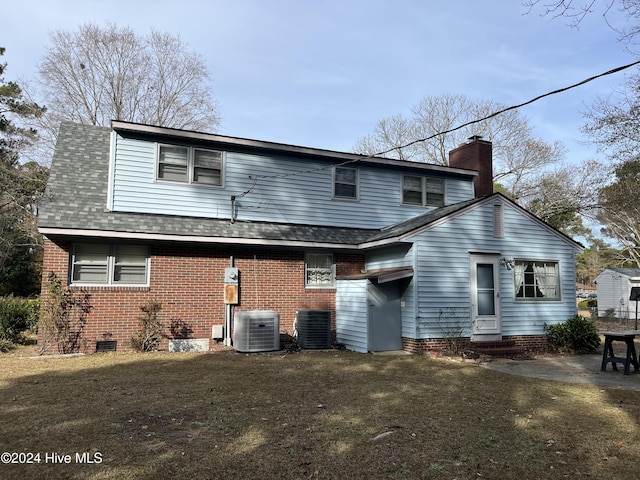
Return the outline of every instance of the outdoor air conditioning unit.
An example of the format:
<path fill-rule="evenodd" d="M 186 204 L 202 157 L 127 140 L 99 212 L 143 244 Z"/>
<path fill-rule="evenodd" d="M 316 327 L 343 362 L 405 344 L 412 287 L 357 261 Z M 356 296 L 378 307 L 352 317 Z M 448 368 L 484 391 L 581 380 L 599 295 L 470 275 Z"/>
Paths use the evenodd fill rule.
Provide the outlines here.
<path fill-rule="evenodd" d="M 326 349 L 331 348 L 331 311 L 325 310 L 297 310 L 296 323 L 298 338 L 298 343 L 301 348 L 310 349 Z"/>
<path fill-rule="evenodd" d="M 255 310 L 253 311 L 243 311 L 234 313 L 233 345 L 236 351 L 241 352 L 260 352 L 280 350 L 279 313 L 272 311 L 265 311 Z"/>

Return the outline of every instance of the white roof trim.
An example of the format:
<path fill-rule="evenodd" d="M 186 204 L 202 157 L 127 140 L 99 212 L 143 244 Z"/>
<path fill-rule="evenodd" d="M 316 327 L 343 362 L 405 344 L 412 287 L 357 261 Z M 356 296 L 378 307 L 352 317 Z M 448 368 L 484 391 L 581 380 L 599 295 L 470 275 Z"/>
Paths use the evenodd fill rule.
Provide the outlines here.
<path fill-rule="evenodd" d="M 321 157 L 328 159 L 338 160 L 342 162 L 359 162 L 435 172 L 473 177 L 478 175 L 478 171 L 453 167 L 374 156 L 292 145 L 266 141 L 227 136 L 141 124 L 112 120 L 111 125 L 114 130 L 126 131 L 137 133 L 170 136 L 176 138 L 213 142 L 240 147 L 277 151 L 300 155 L 305 155 Z"/>
<path fill-rule="evenodd" d="M 397 237 L 395 241 L 402 241 L 443 224 L 454 218 L 461 216 L 472 210 L 491 202 L 495 202 L 496 198 L 509 205 L 550 233 L 554 235 L 580 252 L 584 251 L 584 246 L 558 231 L 525 209 L 501 194 L 495 193 L 479 201 L 471 204 L 459 210 L 423 226 Z"/>
<path fill-rule="evenodd" d="M 310 247 L 340 249 L 357 249 L 362 248 L 356 244 L 337 244 L 326 242 L 313 242 L 282 240 L 256 239 L 248 238 L 213 237 L 184 235 L 126 232 L 96 230 L 68 229 L 41 227 L 38 231 L 45 236 L 50 235 L 78 236 L 100 238 L 113 238 L 135 240 L 172 241 L 202 243 L 248 245 L 273 246 L 300 247 Z"/>

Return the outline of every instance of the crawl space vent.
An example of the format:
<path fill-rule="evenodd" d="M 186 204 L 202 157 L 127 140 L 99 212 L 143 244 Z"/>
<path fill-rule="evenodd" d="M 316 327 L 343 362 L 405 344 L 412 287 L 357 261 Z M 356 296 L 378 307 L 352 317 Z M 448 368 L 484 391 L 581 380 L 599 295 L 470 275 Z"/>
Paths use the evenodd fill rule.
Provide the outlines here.
<path fill-rule="evenodd" d="M 299 310 L 297 313 L 296 323 L 298 336 L 298 343 L 301 348 L 308 349 L 326 349 L 331 348 L 331 311 L 325 310 Z"/>
<path fill-rule="evenodd" d="M 115 352 L 117 348 L 117 340 L 110 340 L 106 341 L 96 341 L 96 351 L 97 353 L 104 352 Z"/>
<path fill-rule="evenodd" d="M 279 316 L 278 312 L 270 311 L 255 310 L 253 311 L 235 312 L 234 317 L 233 344 L 236 351 L 241 352 L 260 352 L 280 350 Z"/>

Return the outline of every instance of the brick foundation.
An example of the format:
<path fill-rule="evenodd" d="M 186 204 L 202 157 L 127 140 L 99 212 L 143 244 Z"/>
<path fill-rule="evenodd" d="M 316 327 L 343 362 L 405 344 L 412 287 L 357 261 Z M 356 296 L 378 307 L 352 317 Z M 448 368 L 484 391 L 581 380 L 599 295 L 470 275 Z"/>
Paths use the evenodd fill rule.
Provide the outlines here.
<path fill-rule="evenodd" d="M 403 350 L 416 354 L 421 354 L 430 351 L 436 351 L 445 350 L 449 347 L 447 340 L 442 338 L 424 339 L 414 339 L 403 337 Z M 545 335 L 524 335 L 522 336 L 503 336 L 503 340 L 510 340 L 515 341 L 515 345 L 523 348 L 527 351 L 537 351 L 546 350 L 548 345 L 547 340 Z M 460 341 L 464 348 L 468 347 L 470 342 L 470 338 L 461 338 Z"/>
<path fill-rule="evenodd" d="M 95 351 L 97 340 L 117 340 L 117 351 L 130 350 L 129 342 L 139 327 L 140 307 L 150 300 L 162 303 L 160 317 L 168 328 L 172 321 L 182 322 L 190 331 L 189 338 L 211 338 L 211 325 L 223 325 L 225 320 L 224 287 L 224 271 L 230 264 L 230 256 L 234 257 L 234 266 L 240 270 L 240 305 L 233 306 L 234 310 L 273 310 L 280 313 L 280 333 L 292 333 L 296 309 L 322 309 L 331 311 L 335 330 L 335 288 L 304 288 L 304 252 L 291 250 L 273 250 L 265 248 L 240 248 L 194 245 L 166 244 L 150 244 L 150 285 L 146 287 L 114 287 L 108 286 L 73 288 L 89 292 L 92 309 L 83 332 L 86 353 Z M 71 242 L 45 239 L 42 298 L 47 298 L 47 275 L 52 271 L 63 281 L 69 278 L 69 256 Z M 360 254 L 336 253 L 336 275 L 358 274 L 364 267 L 364 256 Z M 168 349 L 168 338 L 164 338 L 159 348 Z M 214 347 L 214 339 L 209 343 Z"/>

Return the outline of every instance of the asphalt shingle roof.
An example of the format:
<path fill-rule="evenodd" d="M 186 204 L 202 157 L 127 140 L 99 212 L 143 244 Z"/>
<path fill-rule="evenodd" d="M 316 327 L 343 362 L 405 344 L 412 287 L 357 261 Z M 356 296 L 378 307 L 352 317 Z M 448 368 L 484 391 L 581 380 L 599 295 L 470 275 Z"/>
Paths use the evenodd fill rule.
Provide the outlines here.
<path fill-rule="evenodd" d="M 255 243 L 286 244 L 292 242 L 339 245 L 348 248 L 355 246 L 392 243 L 408 236 L 413 232 L 470 207 L 486 198 L 475 198 L 436 209 L 382 229 L 345 228 L 341 227 L 240 221 L 232 223 L 227 219 L 215 219 L 183 216 L 114 212 L 107 211 L 108 172 L 111 128 L 63 122 L 61 126 L 48 184 L 39 212 L 38 226 L 48 234 L 72 234 L 101 236 L 108 232 L 111 237 L 123 236 L 130 237 L 154 235 L 173 240 L 187 239 L 197 237 L 199 241 L 223 242 L 248 241 Z"/>
<path fill-rule="evenodd" d="M 100 232 L 111 232 L 126 234 L 154 234 L 180 237 L 185 236 L 216 239 L 261 240 L 273 242 L 299 242 L 320 243 L 349 246 L 395 239 L 470 206 L 482 199 L 472 199 L 437 209 L 383 229 L 370 229 L 239 221 L 232 223 L 227 219 L 211 219 L 195 217 L 116 212 L 106 210 L 110 140 L 111 128 L 63 122 L 60 129 L 49 181 L 39 213 L 38 227 L 46 229 L 85 230 Z"/>
<path fill-rule="evenodd" d="M 607 269 L 628 277 L 640 277 L 640 268 L 609 268 Z"/>
<path fill-rule="evenodd" d="M 232 223 L 227 219 L 212 219 L 181 216 L 157 215 L 119 212 L 109 212 L 106 208 L 110 137 L 111 128 L 62 122 L 51 168 L 51 174 L 39 214 L 38 227 L 45 228 L 106 231 L 128 233 L 145 233 L 166 235 L 211 237 L 213 241 L 216 237 L 264 240 L 346 244 L 358 244 L 379 231 L 374 229 L 341 228 L 337 227 L 238 221 Z"/>

